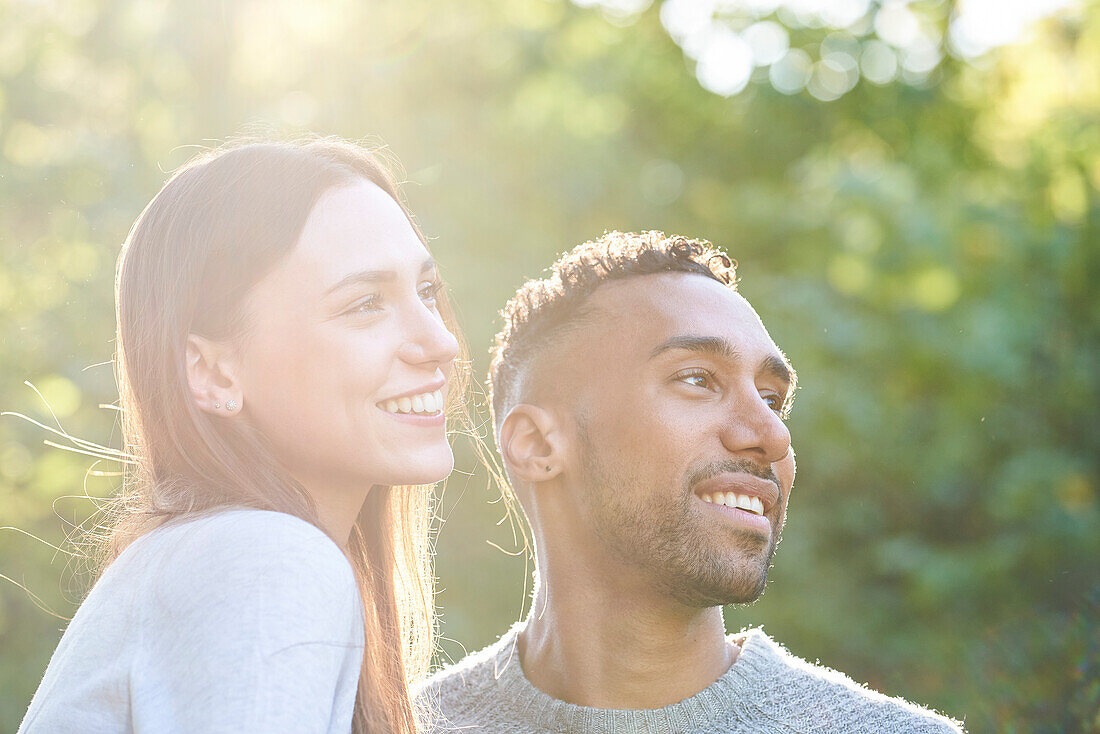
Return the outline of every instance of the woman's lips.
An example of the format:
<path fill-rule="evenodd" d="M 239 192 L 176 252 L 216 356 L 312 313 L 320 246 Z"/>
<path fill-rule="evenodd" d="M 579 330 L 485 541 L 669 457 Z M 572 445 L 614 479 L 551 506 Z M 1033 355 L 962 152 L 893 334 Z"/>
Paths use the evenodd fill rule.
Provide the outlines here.
<path fill-rule="evenodd" d="M 376 406 L 387 412 L 397 414 L 413 414 L 432 415 L 443 410 L 445 406 L 445 398 L 442 387 L 417 393 L 410 393 L 379 401 Z"/>
<path fill-rule="evenodd" d="M 404 413 L 393 413 L 380 408 L 379 409 L 392 419 L 398 422 L 409 425 L 423 427 L 431 427 L 444 426 L 446 422 L 446 414 L 442 411 L 438 411 L 432 414 Z"/>

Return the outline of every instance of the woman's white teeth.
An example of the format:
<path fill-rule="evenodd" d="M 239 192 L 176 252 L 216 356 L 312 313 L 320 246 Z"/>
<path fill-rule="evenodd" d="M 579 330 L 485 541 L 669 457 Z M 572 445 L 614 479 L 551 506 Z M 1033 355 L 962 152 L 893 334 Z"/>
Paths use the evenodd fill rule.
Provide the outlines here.
<path fill-rule="evenodd" d="M 704 494 L 700 496 L 703 501 L 741 509 L 751 512 L 758 515 L 764 515 L 764 510 L 763 503 L 758 497 L 733 493 L 725 493 L 719 492 L 712 494 Z"/>
<path fill-rule="evenodd" d="M 443 398 L 441 389 L 433 392 L 420 394 L 409 397 L 403 397 L 386 401 L 382 407 L 389 412 L 396 413 L 406 413 L 435 414 L 443 408 Z"/>

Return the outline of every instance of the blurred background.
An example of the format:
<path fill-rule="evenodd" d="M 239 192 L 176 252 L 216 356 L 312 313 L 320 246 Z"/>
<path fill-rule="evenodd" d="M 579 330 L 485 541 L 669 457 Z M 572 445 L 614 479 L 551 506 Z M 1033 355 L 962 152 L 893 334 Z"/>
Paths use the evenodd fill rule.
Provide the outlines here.
<path fill-rule="evenodd" d="M 1100 731 L 1100 298 L 1100 3 L 1066 0 L 466 0 L 460 4 L 411 0 L 0 0 L 0 408 L 55 425 L 33 382 L 67 431 L 117 447 L 112 369 L 114 259 L 132 221 L 174 168 L 195 153 L 257 123 L 287 135 L 306 130 L 385 141 L 406 167 L 408 196 L 453 289 L 479 378 L 484 375 L 499 308 L 526 277 L 537 275 L 559 252 L 609 229 L 658 229 L 712 239 L 740 262 L 741 287 L 798 370 L 802 385 L 790 424 L 800 465 L 787 526 L 765 596 L 753 606 L 727 609 L 728 629 L 760 624 L 797 654 L 965 720 L 971 732 Z M 15 730 L 65 625 L 34 602 L 68 618 L 88 586 L 79 564 L 25 533 L 59 545 L 117 479 L 88 473 L 95 460 L 42 444 L 51 434 L 11 415 L 0 421 L 0 624 L 0 730 Z M 458 468 L 439 501 L 438 561 L 443 661 L 493 641 L 523 611 L 530 563 L 513 537 L 498 492 L 459 435 Z"/>

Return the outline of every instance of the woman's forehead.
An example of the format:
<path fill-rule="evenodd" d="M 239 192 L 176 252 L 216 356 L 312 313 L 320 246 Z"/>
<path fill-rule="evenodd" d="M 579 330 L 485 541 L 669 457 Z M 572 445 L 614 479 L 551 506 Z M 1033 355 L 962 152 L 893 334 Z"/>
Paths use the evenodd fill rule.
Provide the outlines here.
<path fill-rule="evenodd" d="M 360 180 L 354 183 L 329 190 L 321 196 L 307 220 L 288 264 L 294 269 L 307 268 L 318 273 L 322 280 L 334 284 L 350 273 L 365 270 L 390 270 L 399 273 L 418 273 L 429 254 L 400 205 L 381 188 L 369 181 Z"/>

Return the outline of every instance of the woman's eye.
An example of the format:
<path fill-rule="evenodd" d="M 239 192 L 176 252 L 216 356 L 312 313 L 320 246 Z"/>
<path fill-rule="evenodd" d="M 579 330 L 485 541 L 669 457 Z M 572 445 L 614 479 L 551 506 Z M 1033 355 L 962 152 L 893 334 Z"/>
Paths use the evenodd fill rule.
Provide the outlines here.
<path fill-rule="evenodd" d="M 421 299 L 432 304 L 435 303 L 437 294 L 441 287 L 441 283 L 433 281 L 428 281 L 421 284 L 418 290 Z"/>
<path fill-rule="evenodd" d="M 367 314 L 376 312 L 381 309 L 381 298 L 377 295 L 371 295 L 359 301 L 347 311 L 343 314 L 346 316 Z"/>

